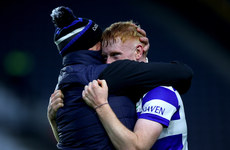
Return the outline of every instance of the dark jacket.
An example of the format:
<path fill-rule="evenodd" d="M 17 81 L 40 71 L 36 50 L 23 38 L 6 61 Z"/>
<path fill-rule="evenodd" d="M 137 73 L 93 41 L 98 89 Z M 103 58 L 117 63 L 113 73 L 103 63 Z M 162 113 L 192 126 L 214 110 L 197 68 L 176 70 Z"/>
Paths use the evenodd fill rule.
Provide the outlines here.
<path fill-rule="evenodd" d="M 192 76 L 192 71 L 186 66 L 178 64 L 173 64 L 139 63 L 127 60 L 119 61 L 108 65 L 103 63 L 103 60 L 99 52 L 84 50 L 73 52 L 66 55 L 63 59 L 63 63 L 64 67 L 61 70 L 57 87 L 62 90 L 65 97 L 64 100 L 64 107 L 59 109 L 57 115 L 57 123 L 59 136 L 60 140 L 58 144 L 58 148 L 63 149 L 95 149 L 99 150 L 114 149 L 101 123 L 97 116 L 96 112 L 85 104 L 81 97 L 84 86 L 94 79 L 106 79 L 110 91 L 109 102 L 112 108 L 121 122 L 128 128 L 132 130 L 134 126 L 136 119 L 135 103 L 134 102 L 146 92 L 155 87 L 161 85 L 172 85 L 181 89 L 185 89 L 184 92 L 189 88 Z M 126 95 L 132 98 L 137 98 L 132 101 L 129 98 L 121 95 Z M 162 69 L 157 66 L 161 65 Z"/>

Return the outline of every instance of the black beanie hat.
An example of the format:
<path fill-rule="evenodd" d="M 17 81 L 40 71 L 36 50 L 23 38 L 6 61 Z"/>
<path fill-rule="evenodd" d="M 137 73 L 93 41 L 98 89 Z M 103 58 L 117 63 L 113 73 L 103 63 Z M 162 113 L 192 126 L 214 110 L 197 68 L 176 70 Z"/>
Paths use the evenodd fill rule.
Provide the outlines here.
<path fill-rule="evenodd" d="M 51 15 L 53 22 L 56 26 L 56 30 L 54 34 L 54 41 L 61 55 L 63 56 L 69 52 L 80 50 L 86 50 L 92 47 L 98 42 L 101 40 L 102 31 L 96 23 L 91 20 L 84 18 L 76 18 L 73 13 L 71 9 L 67 7 L 61 6 L 62 7 L 58 7 L 53 10 Z"/>

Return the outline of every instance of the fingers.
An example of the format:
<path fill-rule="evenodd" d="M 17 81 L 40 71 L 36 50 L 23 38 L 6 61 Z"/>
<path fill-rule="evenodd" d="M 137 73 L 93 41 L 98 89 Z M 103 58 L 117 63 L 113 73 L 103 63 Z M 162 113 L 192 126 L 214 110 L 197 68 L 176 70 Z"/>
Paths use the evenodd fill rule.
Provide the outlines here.
<path fill-rule="evenodd" d="M 91 82 L 87 85 L 85 86 L 83 91 L 82 92 L 82 97 L 85 103 L 91 107 L 94 107 L 94 104 L 92 100 L 94 96 L 93 97 L 94 93 L 93 88 L 95 85 L 94 86 L 95 82 L 91 81 L 93 82 Z"/>
<path fill-rule="evenodd" d="M 56 118 L 56 113 L 58 110 L 60 108 L 64 106 L 63 100 L 64 96 L 62 92 L 60 91 L 62 90 L 57 90 L 51 95 L 48 107 L 47 114 L 49 120 L 55 120 Z"/>
<path fill-rule="evenodd" d="M 106 80 L 100 80 L 98 79 L 97 81 L 99 85 L 103 88 L 107 87 L 107 85 Z"/>
<path fill-rule="evenodd" d="M 82 97 L 84 101 L 88 104 L 88 100 L 89 102 L 87 95 L 86 97 L 86 93 L 84 89 L 82 92 Z"/>
<path fill-rule="evenodd" d="M 86 85 L 84 88 L 83 92 L 82 90 L 82 96 L 84 100 L 86 97 L 86 91 L 88 90 L 88 86 Z"/>
<path fill-rule="evenodd" d="M 100 80 L 93 80 L 93 81 L 89 83 L 89 84 L 85 86 L 83 91 L 82 93 L 82 97 L 88 97 L 97 95 L 96 93 L 101 90 L 102 86 L 106 86 L 105 85 L 107 86 L 105 80 L 104 81 Z M 102 84 L 104 85 L 101 85 Z"/>
<path fill-rule="evenodd" d="M 51 100 L 53 101 L 51 101 L 52 103 L 55 99 L 59 98 L 63 99 L 64 97 L 64 96 L 61 90 L 55 90 L 55 91 L 51 96 Z"/>
<path fill-rule="evenodd" d="M 108 90 L 107 85 L 105 80 L 93 80 L 93 81 L 89 83 L 89 84 L 85 86 L 83 91 L 82 93 L 82 97 L 85 103 L 91 107 L 94 108 L 106 102 L 107 102 L 108 96 Z"/>
<path fill-rule="evenodd" d="M 85 91 L 88 92 L 93 91 L 93 89 L 98 88 L 100 86 L 97 80 L 94 80 L 87 85 L 89 86 L 85 86 Z"/>
<path fill-rule="evenodd" d="M 63 100 L 64 96 L 62 92 L 60 91 L 62 90 L 57 90 L 51 95 L 50 100 L 50 104 L 49 104 L 52 110 L 55 112 L 60 108 L 64 106 L 64 104 Z"/>
<path fill-rule="evenodd" d="M 90 90 L 92 86 L 92 85 L 91 81 L 89 84 L 84 87 L 84 95 L 86 98 L 89 94 L 90 92 L 91 94 L 91 90 Z"/>
<path fill-rule="evenodd" d="M 92 96 L 90 95 L 94 95 L 94 90 L 99 86 L 96 80 L 91 81 L 93 82 L 89 82 L 89 84 L 85 86 L 83 91 L 82 94 L 83 99 L 86 100 L 90 97 Z"/>
<path fill-rule="evenodd" d="M 146 37 L 146 32 L 144 30 L 139 27 L 137 27 L 137 31 L 145 37 Z"/>
<path fill-rule="evenodd" d="M 103 87 L 103 80 L 99 80 L 99 78 L 97 81 L 99 86 Z"/>
<path fill-rule="evenodd" d="M 138 26 L 137 31 L 144 37 L 140 37 L 140 39 L 139 39 L 141 43 L 145 44 L 144 45 L 143 50 L 144 48 L 145 53 L 146 52 L 148 51 L 150 46 L 149 42 L 149 38 L 148 40 L 147 35 L 145 31 L 139 27 Z"/>
<path fill-rule="evenodd" d="M 148 43 L 149 45 L 149 39 L 146 37 L 140 37 L 140 42 L 141 42 L 147 45 Z"/>
<path fill-rule="evenodd" d="M 85 94 L 85 90 L 82 91 L 82 97 L 84 101 L 86 96 Z"/>
<path fill-rule="evenodd" d="M 140 43 L 141 41 L 144 45 L 143 49 L 146 53 L 148 51 L 150 46 L 149 41 L 150 40 L 146 37 L 140 37 Z"/>
<path fill-rule="evenodd" d="M 106 81 L 105 80 L 101 80 L 97 79 L 99 80 L 94 80 L 84 87 L 84 89 L 82 93 L 82 97 L 86 97 L 90 95 L 98 95 L 95 93 L 99 93 L 97 92 L 101 91 L 102 88 L 108 88 L 107 85 Z"/>
<path fill-rule="evenodd" d="M 85 86 L 83 92 L 82 91 L 82 96 L 85 100 L 89 98 L 88 97 L 92 94 L 92 88 L 93 90 L 92 86 L 92 82 L 89 83 L 89 84 Z"/>

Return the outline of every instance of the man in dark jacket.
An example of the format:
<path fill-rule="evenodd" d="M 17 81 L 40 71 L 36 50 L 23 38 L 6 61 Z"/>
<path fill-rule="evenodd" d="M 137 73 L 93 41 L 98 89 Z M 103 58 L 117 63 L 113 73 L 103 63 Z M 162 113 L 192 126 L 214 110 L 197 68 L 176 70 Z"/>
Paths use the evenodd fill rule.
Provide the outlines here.
<path fill-rule="evenodd" d="M 55 42 L 63 58 L 63 67 L 60 73 L 57 86 L 64 94 L 64 106 L 58 110 L 56 118 L 51 120 L 50 121 L 57 139 L 59 141 L 57 145 L 59 149 L 114 149 L 94 110 L 93 110 L 86 105 L 82 99 L 81 94 L 84 86 L 94 79 L 106 79 L 110 91 L 109 102 L 112 108 L 121 122 L 132 131 L 136 120 L 135 105 L 129 98 L 121 95 L 131 96 L 130 95 L 132 91 L 132 96 L 138 97 L 145 92 L 159 85 L 173 85 L 181 93 L 186 92 L 189 88 L 192 75 L 192 71 L 186 65 L 175 63 L 140 63 L 128 60 L 118 61 L 108 65 L 103 63 L 103 59 L 101 56 L 100 45 L 101 31 L 98 25 L 91 20 L 75 17 L 70 9 L 64 7 L 60 7 L 53 10 L 52 15 L 53 20 L 57 28 L 55 34 Z"/>

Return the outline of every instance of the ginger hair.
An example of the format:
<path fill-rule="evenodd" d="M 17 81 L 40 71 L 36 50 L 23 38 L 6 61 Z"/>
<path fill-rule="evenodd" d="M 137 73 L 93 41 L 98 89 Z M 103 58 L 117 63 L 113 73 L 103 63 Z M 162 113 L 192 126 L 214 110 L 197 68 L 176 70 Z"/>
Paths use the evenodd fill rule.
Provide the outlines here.
<path fill-rule="evenodd" d="M 138 26 L 131 20 L 132 21 L 128 21 L 118 22 L 114 23 L 105 29 L 102 35 L 102 46 L 106 47 L 107 46 L 112 44 L 115 43 L 117 38 L 120 38 L 123 43 L 128 39 L 135 39 L 139 41 L 139 38 L 144 36 L 137 32 L 137 28 Z"/>

